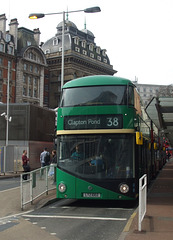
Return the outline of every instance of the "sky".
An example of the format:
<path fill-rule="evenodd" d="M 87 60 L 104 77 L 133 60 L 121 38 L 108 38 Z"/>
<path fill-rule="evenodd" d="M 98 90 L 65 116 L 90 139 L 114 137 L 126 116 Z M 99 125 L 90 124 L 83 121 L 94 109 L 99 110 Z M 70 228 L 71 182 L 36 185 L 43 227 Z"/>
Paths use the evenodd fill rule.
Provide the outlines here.
<path fill-rule="evenodd" d="M 62 14 L 46 16 L 42 19 L 32 20 L 28 18 L 30 13 L 55 13 L 70 10 L 68 11 L 82 10 L 86 8 L 97 6 L 101 7 L 101 12 L 97 13 L 87 13 L 81 12 L 69 14 L 69 20 L 73 22 L 79 30 L 84 29 L 84 23 L 86 18 L 86 28 L 94 34 L 96 45 L 107 50 L 107 54 L 114 69 L 118 71 L 117 76 L 127 78 L 133 81 L 137 79 L 140 84 L 151 84 L 168 85 L 173 84 L 173 0 L 89 0 L 85 1 L 77 0 L 51 0 L 47 1 L 33 0 L 26 1 L 24 0 L 0 0 L 0 14 L 6 14 L 7 22 L 7 29 L 11 19 L 17 18 L 20 27 L 24 27 L 32 30 L 39 27 L 41 34 L 41 42 L 45 42 L 56 34 L 56 27 L 62 20 Z"/>

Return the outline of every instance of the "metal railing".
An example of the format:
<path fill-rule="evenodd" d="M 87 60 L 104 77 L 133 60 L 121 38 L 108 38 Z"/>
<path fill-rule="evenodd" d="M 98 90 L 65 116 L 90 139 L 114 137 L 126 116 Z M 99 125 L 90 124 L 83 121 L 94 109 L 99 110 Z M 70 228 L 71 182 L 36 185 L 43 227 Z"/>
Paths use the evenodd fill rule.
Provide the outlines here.
<path fill-rule="evenodd" d="M 141 231 L 141 228 L 142 222 L 146 212 L 147 200 L 147 176 L 146 174 L 142 176 L 139 180 L 139 207 L 138 224 L 138 231 Z"/>
<path fill-rule="evenodd" d="M 30 172 L 24 173 L 21 174 L 20 179 L 21 199 L 21 208 L 23 211 L 24 206 L 29 203 L 33 204 L 33 201 L 45 193 L 48 194 L 48 191 L 52 190 L 56 188 L 56 164 L 52 164 L 49 166 L 43 167 Z"/>

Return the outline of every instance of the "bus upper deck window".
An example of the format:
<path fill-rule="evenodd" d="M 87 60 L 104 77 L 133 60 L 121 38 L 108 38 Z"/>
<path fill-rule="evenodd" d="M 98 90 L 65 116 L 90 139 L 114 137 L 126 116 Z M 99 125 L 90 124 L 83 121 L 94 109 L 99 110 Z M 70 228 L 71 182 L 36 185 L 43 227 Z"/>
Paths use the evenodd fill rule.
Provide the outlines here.
<path fill-rule="evenodd" d="M 129 86 L 128 100 L 128 104 L 131 105 L 135 106 L 134 105 L 134 88 L 131 86 Z"/>

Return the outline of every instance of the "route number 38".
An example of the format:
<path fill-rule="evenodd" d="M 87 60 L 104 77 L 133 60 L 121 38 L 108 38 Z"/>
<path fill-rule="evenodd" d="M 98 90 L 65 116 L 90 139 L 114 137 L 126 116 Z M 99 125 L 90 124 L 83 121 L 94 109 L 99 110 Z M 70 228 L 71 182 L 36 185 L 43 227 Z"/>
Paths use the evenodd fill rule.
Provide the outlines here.
<path fill-rule="evenodd" d="M 112 118 L 114 117 L 111 117 L 107 118 L 107 126 L 110 127 L 117 127 L 119 125 L 118 118 L 116 117 Z"/>

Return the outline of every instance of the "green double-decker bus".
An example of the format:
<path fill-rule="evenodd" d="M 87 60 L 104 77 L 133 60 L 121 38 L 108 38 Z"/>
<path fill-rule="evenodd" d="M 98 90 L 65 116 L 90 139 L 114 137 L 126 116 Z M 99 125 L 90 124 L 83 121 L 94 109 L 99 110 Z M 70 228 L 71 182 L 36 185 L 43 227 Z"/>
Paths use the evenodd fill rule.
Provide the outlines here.
<path fill-rule="evenodd" d="M 57 113 L 57 151 L 58 155 L 57 170 L 57 198 L 78 199 L 100 199 L 131 200 L 136 199 L 138 192 L 138 181 L 140 176 L 147 172 L 146 166 L 150 167 L 146 160 L 148 148 L 146 144 L 143 144 L 143 139 L 140 127 L 140 117 L 141 113 L 139 96 L 133 83 L 129 80 L 123 78 L 111 76 L 98 76 L 90 76 L 76 79 L 66 83 L 63 87 L 61 103 Z"/>

